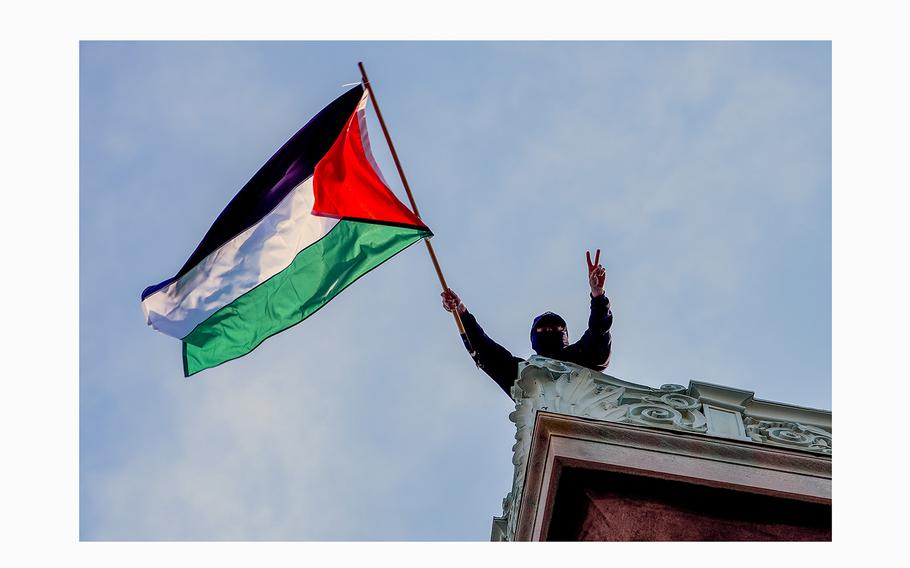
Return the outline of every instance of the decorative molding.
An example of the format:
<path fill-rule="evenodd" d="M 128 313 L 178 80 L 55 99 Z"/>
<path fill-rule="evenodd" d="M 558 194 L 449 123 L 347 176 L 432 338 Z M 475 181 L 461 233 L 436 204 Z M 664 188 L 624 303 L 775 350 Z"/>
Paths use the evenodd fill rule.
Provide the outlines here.
<path fill-rule="evenodd" d="M 794 422 L 760 420 L 747 416 L 744 421 L 746 434 L 754 441 L 773 445 L 807 450 L 832 455 L 832 442 L 831 433 L 819 428 Z"/>
<path fill-rule="evenodd" d="M 603 420 L 618 419 L 619 401 L 626 388 L 596 380 L 593 371 L 571 364 L 532 355 L 529 360 L 519 364 L 518 378 L 511 390 L 512 399 L 516 401 L 516 409 L 508 416 L 516 426 L 515 443 L 512 449 L 514 470 L 512 490 L 504 499 L 502 520 L 506 521 L 505 539 L 509 541 L 514 533 L 521 493 L 523 488 L 525 470 L 537 411 L 542 410 L 563 414 Z"/>
<path fill-rule="evenodd" d="M 692 380 L 688 388 L 673 383 L 654 388 L 626 381 L 573 364 L 534 355 L 519 364 L 518 376 L 510 392 L 517 405 L 509 417 L 516 427 L 512 462 L 514 466 L 512 489 L 503 501 L 503 516 L 494 518 L 493 538 L 497 540 L 511 540 L 514 535 L 524 486 L 527 463 L 537 412 L 542 411 L 602 421 L 678 431 L 758 443 L 831 455 L 831 433 L 820 426 L 830 424 L 830 412 L 819 411 L 755 400 L 752 392 Z M 771 421 L 748 416 L 751 404 L 764 408 L 781 408 L 781 421 Z M 803 421 L 798 422 L 791 420 L 795 416 Z"/>
<path fill-rule="evenodd" d="M 547 541 L 556 509 L 560 507 L 561 478 L 567 468 L 579 468 L 586 471 L 605 471 L 641 477 L 672 480 L 684 483 L 820 504 L 831 505 L 831 457 L 814 452 L 796 451 L 767 444 L 726 439 L 662 428 L 648 428 L 637 425 L 593 420 L 541 411 L 537 415 L 526 471 L 521 506 L 515 513 L 518 517 L 510 541 Z"/>

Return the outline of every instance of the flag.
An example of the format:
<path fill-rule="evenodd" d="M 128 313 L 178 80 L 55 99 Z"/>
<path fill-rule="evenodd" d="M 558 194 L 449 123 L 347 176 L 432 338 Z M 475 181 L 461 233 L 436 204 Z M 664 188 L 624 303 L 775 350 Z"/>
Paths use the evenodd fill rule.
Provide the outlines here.
<path fill-rule="evenodd" d="M 185 377 L 249 353 L 269 337 L 303 321 L 363 275 L 422 238 L 433 236 L 425 224 L 393 195 L 373 159 L 367 135 L 365 115 L 368 93 L 360 84 L 325 107 L 275 153 L 227 205 L 177 275 L 142 291 L 141 297 L 147 323 L 157 330 L 182 340 Z"/>

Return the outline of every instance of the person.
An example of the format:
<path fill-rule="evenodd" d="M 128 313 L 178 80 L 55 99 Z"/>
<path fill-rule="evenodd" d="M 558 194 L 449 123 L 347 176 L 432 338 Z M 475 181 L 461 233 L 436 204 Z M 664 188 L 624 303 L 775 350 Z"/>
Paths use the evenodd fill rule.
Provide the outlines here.
<path fill-rule="evenodd" d="M 532 349 L 540 356 L 574 363 L 600 372 L 608 366 L 611 353 L 611 329 L 613 317 L 609 300 L 604 292 L 606 275 L 605 269 L 599 262 L 600 250 L 597 249 L 595 260 L 591 260 L 590 250 L 586 252 L 590 290 L 590 313 L 587 330 L 577 342 L 569 344 L 565 320 L 557 314 L 548 311 L 536 317 L 531 326 L 530 337 Z M 517 378 L 518 366 L 522 359 L 514 356 L 506 349 L 488 337 L 476 320 L 455 292 L 448 288 L 441 294 L 444 308 L 450 312 L 457 310 L 465 329 L 466 334 L 475 352 L 473 356 L 477 365 L 499 385 L 507 395 L 511 396 L 510 389 Z"/>

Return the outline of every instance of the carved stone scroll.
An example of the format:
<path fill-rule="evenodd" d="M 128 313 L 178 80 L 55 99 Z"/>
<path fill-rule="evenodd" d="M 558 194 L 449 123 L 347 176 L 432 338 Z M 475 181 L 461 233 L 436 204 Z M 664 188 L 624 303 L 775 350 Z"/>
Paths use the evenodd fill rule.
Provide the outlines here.
<path fill-rule="evenodd" d="M 780 446 L 804 449 L 832 455 L 832 440 L 831 433 L 819 428 L 794 422 L 780 422 L 761 420 L 748 417 L 744 421 L 747 435 L 754 441 Z"/>

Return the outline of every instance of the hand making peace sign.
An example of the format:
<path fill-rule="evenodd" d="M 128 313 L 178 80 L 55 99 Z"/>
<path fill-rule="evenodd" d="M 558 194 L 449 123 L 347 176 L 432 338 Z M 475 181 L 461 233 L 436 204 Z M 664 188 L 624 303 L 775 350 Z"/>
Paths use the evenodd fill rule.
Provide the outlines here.
<path fill-rule="evenodd" d="M 588 271 L 589 284 L 590 284 L 592 297 L 598 297 L 604 294 L 605 274 L 605 268 L 599 264 L 600 249 L 596 249 L 595 259 L 592 264 L 590 251 L 586 252 Z"/>

